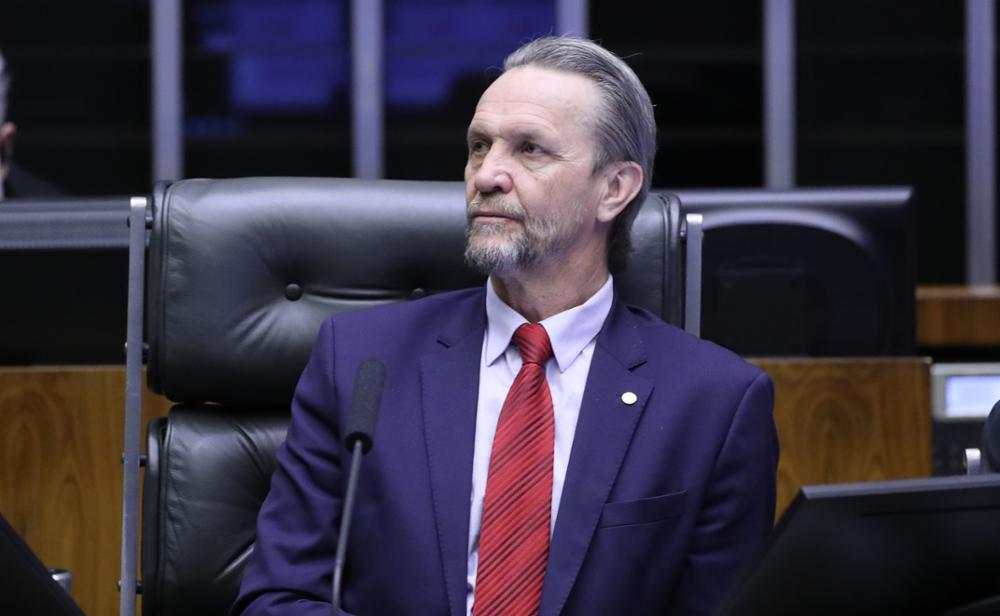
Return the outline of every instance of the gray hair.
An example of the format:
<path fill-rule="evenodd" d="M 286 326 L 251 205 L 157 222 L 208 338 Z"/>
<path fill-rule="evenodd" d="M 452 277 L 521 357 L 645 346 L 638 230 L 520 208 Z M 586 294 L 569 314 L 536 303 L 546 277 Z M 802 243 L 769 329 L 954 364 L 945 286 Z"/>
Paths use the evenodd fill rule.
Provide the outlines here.
<path fill-rule="evenodd" d="M 611 270 L 616 271 L 624 268 L 631 250 L 630 231 L 633 222 L 650 189 L 656 146 L 656 125 L 651 101 L 646 90 L 632 69 L 616 55 L 590 40 L 569 37 L 545 36 L 527 43 L 509 55 L 504 62 L 504 71 L 528 65 L 581 75 L 591 80 L 599 89 L 603 107 L 594 119 L 596 145 L 594 173 L 611 162 L 630 161 L 638 163 L 643 171 L 643 182 L 639 192 L 612 224 L 608 242 L 608 263 Z"/>

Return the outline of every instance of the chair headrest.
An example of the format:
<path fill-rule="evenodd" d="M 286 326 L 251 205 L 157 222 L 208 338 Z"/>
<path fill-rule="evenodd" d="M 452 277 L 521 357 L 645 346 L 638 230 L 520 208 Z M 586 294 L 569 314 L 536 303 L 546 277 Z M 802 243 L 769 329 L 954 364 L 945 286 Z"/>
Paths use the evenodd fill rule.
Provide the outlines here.
<path fill-rule="evenodd" d="M 153 197 L 154 223 L 150 238 L 147 277 L 147 336 L 150 346 L 148 376 L 151 388 L 174 400 L 263 405 L 287 405 L 323 319 L 334 313 L 482 284 L 484 278 L 464 265 L 465 201 L 461 182 L 441 182 L 303 178 L 247 178 L 226 180 L 185 180 L 158 188 Z M 671 196 L 657 195 L 648 198 L 633 228 L 634 251 L 629 268 L 615 279 L 624 301 L 647 308 L 670 322 L 679 322 L 681 305 L 678 204 Z"/>

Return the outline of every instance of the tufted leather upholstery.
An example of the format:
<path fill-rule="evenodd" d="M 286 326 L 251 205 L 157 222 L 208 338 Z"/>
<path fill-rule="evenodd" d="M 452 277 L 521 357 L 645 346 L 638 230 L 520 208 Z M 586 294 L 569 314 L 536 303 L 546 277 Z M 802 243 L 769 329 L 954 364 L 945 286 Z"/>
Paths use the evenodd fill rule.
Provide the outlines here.
<path fill-rule="evenodd" d="M 156 418 L 149 426 L 147 442 L 148 459 L 143 504 L 143 610 L 145 614 L 225 614 L 232 603 L 254 542 L 256 517 L 275 467 L 275 453 L 285 437 L 288 408 L 250 410 L 176 405 L 167 418 Z"/>
<path fill-rule="evenodd" d="M 144 614 L 223 614 L 234 598 L 254 539 L 256 513 L 267 493 L 276 450 L 285 436 L 289 400 L 323 318 L 334 313 L 483 283 L 481 277 L 464 266 L 464 190 L 461 183 L 297 178 L 251 178 L 230 180 L 188 180 L 157 187 L 153 200 L 153 226 L 149 243 L 146 308 L 149 386 L 179 403 L 166 418 L 150 424 L 143 504 L 142 569 Z M 616 276 L 617 291 L 626 302 L 647 308 L 668 321 L 682 326 L 683 276 L 678 199 L 670 195 L 650 195 L 633 226 L 634 252 L 628 269 Z"/>

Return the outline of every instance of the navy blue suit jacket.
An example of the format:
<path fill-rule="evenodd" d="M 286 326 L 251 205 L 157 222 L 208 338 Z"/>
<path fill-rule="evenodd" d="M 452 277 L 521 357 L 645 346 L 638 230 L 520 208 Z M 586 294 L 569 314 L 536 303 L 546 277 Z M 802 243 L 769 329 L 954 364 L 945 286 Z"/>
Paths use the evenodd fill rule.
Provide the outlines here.
<path fill-rule="evenodd" d="M 983 467 L 983 472 L 996 473 L 1000 473 L 1000 400 L 993 407 L 984 424 L 981 449 L 981 463 Z"/>
<path fill-rule="evenodd" d="M 368 357 L 381 358 L 388 370 L 373 450 L 364 459 L 348 553 L 343 608 L 354 614 L 464 615 L 466 607 L 466 578 L 473 453 L 481 350 L 486 323 L 484 289 L 472 289 L 335 316 L 325 322 L 295 394 L 287 440 L 278 453 L 279 465 L 259 517 L 257 544 L 234 611 L 252 614 L 327 614 L 342 492 L 350 457 L 340 442 L 356 369 Z M 767 375 L 727 351 L 667 325 L 653 315 L 615 302 L 597 340 L 550 548 L 539 614 L 710 614 L 737 573 L 761 545 L 773 522 L 778 447 L 772 416 L 772 385 Z M 625 391 L 637 393 L 638 401 L 629 406 L 620 399 Z"/>

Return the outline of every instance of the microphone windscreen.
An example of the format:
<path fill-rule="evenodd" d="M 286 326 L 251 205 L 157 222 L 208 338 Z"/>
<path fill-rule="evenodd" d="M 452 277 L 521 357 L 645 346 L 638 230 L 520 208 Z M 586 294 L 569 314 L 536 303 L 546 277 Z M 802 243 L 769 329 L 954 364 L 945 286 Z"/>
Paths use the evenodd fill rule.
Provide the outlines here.
<path fill-rule="evenodd" d="M 369 358 L 359 366 L 356 376 L 347 420 L 345 442 L 349 450 L 353 450 L 354 442 L 361 440 L 364 454 L 371 450 L 375 425 L 380 406 L 385 377 L 385 366 L 379 359 Z"/>

